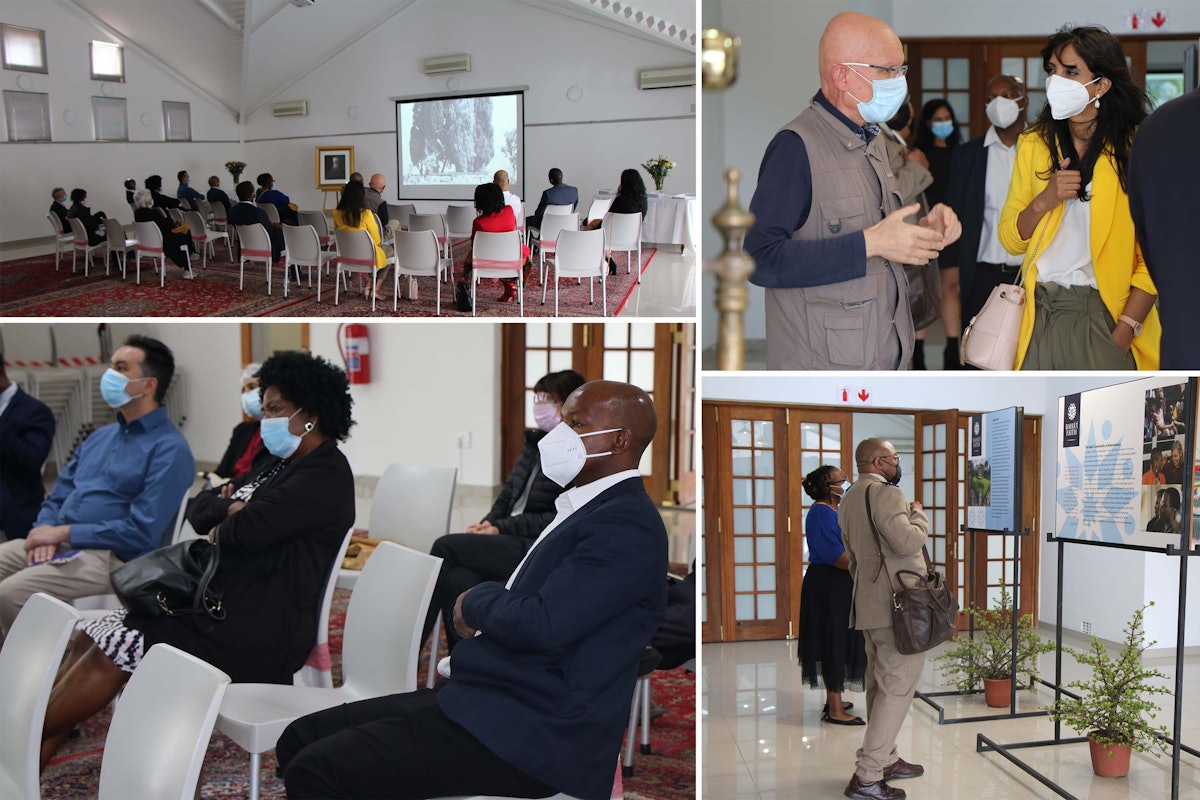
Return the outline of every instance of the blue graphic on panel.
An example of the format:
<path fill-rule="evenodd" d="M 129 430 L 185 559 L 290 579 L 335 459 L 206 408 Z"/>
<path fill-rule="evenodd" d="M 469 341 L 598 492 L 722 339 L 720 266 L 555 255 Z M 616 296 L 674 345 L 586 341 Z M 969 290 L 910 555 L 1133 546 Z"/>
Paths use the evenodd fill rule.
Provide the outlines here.
<path fill-rule="evenodd" d="M 1085 539 L 1121 544 L 1134 532 L 1138 495 L 1137 490 L 1113 485 L 1119 466 L 1125 480 L 1131 476 L 1129 461 L 1120 458 L 1123 439 L 1112 440 L 1113 424 L 1107 419 L 1100 426 L 1101 442 L 1097 441 L 1096 424 L 1092 423 L 1089 427 L 1082 463 L 1073 447 L 1064 451 L 1066 482 L 1057 491 L 1057 504 L 1065 519 L 1060 536 Z"/>

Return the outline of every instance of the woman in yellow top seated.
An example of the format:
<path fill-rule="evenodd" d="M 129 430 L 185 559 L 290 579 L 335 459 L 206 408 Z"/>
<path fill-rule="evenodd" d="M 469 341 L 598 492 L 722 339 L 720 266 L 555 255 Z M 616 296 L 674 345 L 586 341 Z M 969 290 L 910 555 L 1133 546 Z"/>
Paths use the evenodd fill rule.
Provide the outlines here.
<path fill-rule="evenodd" d="M 1026 300 L 1014 368 L 1041 370 L 1084 369 L 1157 369 L 1161 331 L 1155 303 L 1157 293 L 1137 243 L 1126 191 L 1129 148 L 1137 126 L 1147 115 L 1148 97 L 1134 82 L 1119 41 L 1099 27 L 1064 28 L 1052 35 L 1041 53 L 1047 76 L 1047 101 L 1037 121 L 1019 140 L 1014 171 L 998 231 L 1000 243 L 1012 254 L 1024 254 Z"/>
<path fill-rule="evenodd" d="M 345 186 L 333 215 L 335 228 L 343 230 L 366 230 L 375 247 L 377 278 L 375 290 L 377 298 L 386 299 L 381 292 L 384 284 L 383 271 L 386 267 L 387 257 L 381 245 L 381 233 L 375 215 L 366 209 L 364 184 L 356 181 L 350 181 Z"/>

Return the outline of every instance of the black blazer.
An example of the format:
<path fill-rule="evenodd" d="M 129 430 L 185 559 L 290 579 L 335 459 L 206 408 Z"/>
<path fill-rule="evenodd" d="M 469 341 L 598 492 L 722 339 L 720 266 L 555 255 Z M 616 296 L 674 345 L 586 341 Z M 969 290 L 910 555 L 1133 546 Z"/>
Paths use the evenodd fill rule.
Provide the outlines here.
<path fill-rule="evenodd" d="M 947 249 L 948 253 L 942 257 L 941 263 L 959 267 L 960 295 L 967 297 L 978 261 L 978 254 L 983 225 L 987 161 L 987 154 L 983 135 L 956 147 L 952 158 L 947 199 L 947 204 L 955 211 L 962 225 L 962 233 L 958 241 Z"/>
<path fill-rule="evenodd" d="M 667 536 L 661 517 L 638 476 L 619 482 L 579 509 L 542 540 L 520 570 L 511 592 L 498 582 L 485 582 L 471 589 L 462 603 L 465 620 L 485 633 L 459 642 L 452 655 L 452 676 L 438 693 L 438 704 L 447 717 L 463 727 L 507 763 L 562 792 L 585 799 L 608 798 L 640 657 L 662 618 L 666 603 Z"/>
<path fill-rule="evenodd" d="M 200 492 L 188 517 L 197 531 L 205 534 L 216 525 L 221 559 L 210 587 L 220 595 L 228 616 L 208 630 L 208 625 L 195 626 L 190 617 L 129 618 L 129 624 L 144 631 L 147 647 L 165 641 L 205 660 L 229 674 L 234 682 L 290 683 L 316 643 L 316 629 L 325 583 L 337 552 L 355 517 L 354 477 L 348 462 L 334 441 L 327 441 L 302 459 L 287 463 L 281 471 L 261 485 L 242 510 L 226 518 L 226 511 L 232 501 L 220 498 L 216 489 Z M 278 461 L 272 458 L 264 467 L 234 482 L 239 487 L 270 470 Z"/>
<path fill-rule="evenodd" d="M 255 433 L 260 427 L 260 420 L 250 420 L 241 422 L 234 428 L 226 450 L 214 472 L 222 477 L 232 477 L 235 464 L 241 458 Z M 273 458 L 266 448 L 262 445 L 253 458 L 250 473 L 257 472 L 267 460 Z"/>
<path fill-rule="evenodd" d="M 210 187 L 207 192 L 207 200 L 211 203 L 220 203 L 223 207 L 227 214 L 231 206 L 231 202 L 227 194 L 222 190 L 216 187 Z"/>
<path fill-rule="evenodd" d="M 57 202 L 53 202 L 48 211 L 58 217 L 63 234 L 68 234 L 72 232 L 68 221 L 68 211 L 63 205 Z"/>
<path fill-rule="evenodd" d="M 526 440 L 518 459 L 492 508 L 484 519 L 499 529 L 500 534 L 516 536 L 527 540 L 527 547 L 556 516 L 555 500 L 565 490 L 544 475 L 540 469 L 540 454 L 538 443 L 547 434 L 540 430 L 525 432 Z M 537 472 L 523 513 L 512 517 L 513 508 L 523 491 L 529 477 L 532 472 Z"/>
<path fill-rule="evenodd" d="M 99 226 L 106 216 L 103 212 L 92 213 L 88 208 L 78 203 L 74 203 L 67 214 L 69 218 L 79 219 L 87 232 L 89 245 L 96 245 L 105 240 L 103 235 L 99 232 Z"/>
<path fill-rule="evenodd" d="M 45 494 L 41 470 L 50 450 L 56 426 L 52 412 L 44 403 L 17 388 L 16 393 L 0 418 L 0 528 L 8 539 L 25 538 L 36 518 Z"/>

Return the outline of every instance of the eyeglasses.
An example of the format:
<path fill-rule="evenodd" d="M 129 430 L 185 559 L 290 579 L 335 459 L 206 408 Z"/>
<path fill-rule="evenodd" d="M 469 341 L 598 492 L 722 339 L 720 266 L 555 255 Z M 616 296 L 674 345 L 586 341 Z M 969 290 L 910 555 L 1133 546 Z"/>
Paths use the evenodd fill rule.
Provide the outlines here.
<path fill-rule="evenodd" d="M 898 455 L 892 456 L 877 456 L 876 459 L 879 460 L 883 460 L 893 465 L 894 466 L 900 464 L 900 459 Z"/>
<path fill-rule="evenodd" d="M 891 67 L 889 66 L 882 66 L 859 62 L 841 62 L 841 65 L 851 67 L 857 66 L 860 67 L 866 67 L 886 73 L 889 79 L 893 79 L 900 76 L 906 76 L 908 69 L 908 65 L 903 65 Z"/>

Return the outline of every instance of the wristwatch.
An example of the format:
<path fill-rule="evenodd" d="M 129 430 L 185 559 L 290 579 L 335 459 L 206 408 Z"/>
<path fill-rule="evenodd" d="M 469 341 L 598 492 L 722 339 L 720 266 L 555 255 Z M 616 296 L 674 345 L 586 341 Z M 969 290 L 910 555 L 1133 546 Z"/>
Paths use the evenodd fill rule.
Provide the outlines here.
<path fill-rule="evenodd" d="M 1118 317 L 1118 322 L 1124 322 L 1132 328 L 1134 337 L 1136 337 L 1142 333 L 1143 328 L 1143 324 L 1126 315 L 1123 314 Z"/>

